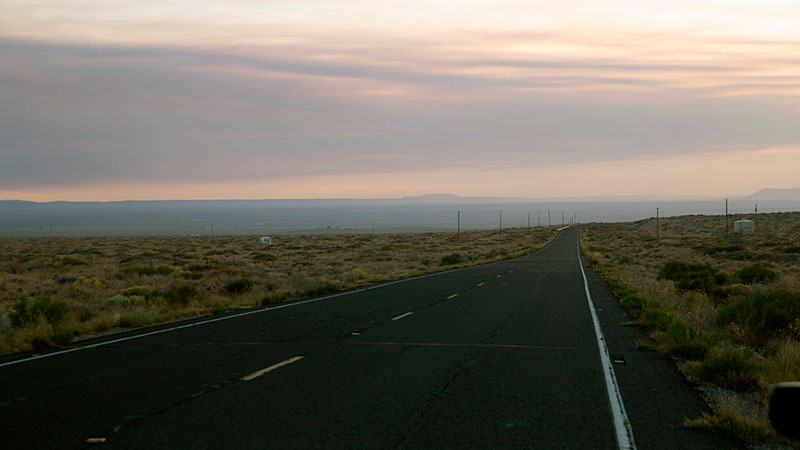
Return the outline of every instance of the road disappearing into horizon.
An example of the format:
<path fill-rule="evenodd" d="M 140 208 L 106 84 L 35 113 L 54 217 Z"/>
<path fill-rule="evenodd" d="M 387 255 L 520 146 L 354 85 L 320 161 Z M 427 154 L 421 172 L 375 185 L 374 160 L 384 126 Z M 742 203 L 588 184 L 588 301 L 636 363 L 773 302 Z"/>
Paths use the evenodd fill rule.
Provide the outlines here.
<path fill-rule="evenodd" d="M 223 448 L 328 449 L 717 448 L 743 448 L 738 442 L 723 437 L 681 428 L 682 419 L 699 414 L 706 406 L 667 358 L 636 348 L 637 329 L 619 325 L 627 319 L 604 283 L 583 267 L 578 253 L 578 228 L 564 229 L 545 249 L 524 257 L 408 279 L 268 308 L 198 319 L 84 341 L 72 349 L 36 356 L 27 353 L 0 357 L 0 437 L 5 448 L 219 449 Z M 602 358 L 602 347 L 608 346 L 608 359 Z"/>

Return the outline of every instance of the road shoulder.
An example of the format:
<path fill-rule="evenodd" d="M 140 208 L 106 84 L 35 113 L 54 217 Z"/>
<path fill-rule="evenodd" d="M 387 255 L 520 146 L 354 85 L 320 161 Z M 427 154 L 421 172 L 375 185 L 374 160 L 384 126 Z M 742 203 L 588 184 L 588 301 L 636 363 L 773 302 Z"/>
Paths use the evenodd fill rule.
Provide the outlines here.
<path fill-rule="evenodd" d="M 711 449 L 745 449 L 745 445 L 737 439 L 722 435 L 683 428 L 683 420 L 700 416 L 704 412 L 711 412 L 698 390 L 683 376 L 672 359 L 655 351 L 637 348 L 637 340 L 645 338 L 645 334 L 637 327 L 621 325 L 632 320 L 611 291 L 608 283 L 584 265 L 590 291 L 612 360 L 623 361 L 614 363 L 615 372 L 628 416 L 631 423 L 637 448 L 642 449 L 682 448 Z"/>

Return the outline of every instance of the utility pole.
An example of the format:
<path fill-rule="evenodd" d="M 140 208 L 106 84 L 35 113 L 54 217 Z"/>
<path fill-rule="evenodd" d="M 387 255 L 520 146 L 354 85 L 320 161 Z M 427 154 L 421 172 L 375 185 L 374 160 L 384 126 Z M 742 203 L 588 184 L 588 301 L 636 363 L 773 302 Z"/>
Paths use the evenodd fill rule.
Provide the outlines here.
<path fill-rule="evenodd" d="M 728 223 L 728 200 L 726 197 L 725 202 L 725 237 L 726 243 L 729 243 L 729 233 L 728 228 L 729 224 Z"/>
<path fill-rule="evenodd" d="M 537 227 L 540 227 L 541 225 L 540 216 L 540 212 L 537 211 Z"/>
<path fill-rule="evenodd" d="M 528 220 L 528 231 L 530 231 L 530 214 L 529 212 L 527 216 Z"/>
<path fill-rule="evenodd" d="M 657 206 L 656 211 L 656 238 L 658 241 L 659 237 L 659 209 Z"/>
<path fill-rule="evenodd" d="M 551 225 L 551 218 L 550 211 L 548 208 L 548 227 L 552 226 Z"/>
<path fill-rule="evenodd" d="M 502 211 L 500 211 L 499 214 L 499 228 L 502 232 Z"/>
<path fill-rule="evenodd" d="M 562 227 L 564 224 L 564 211 L 562 210 L 561 214 L 562 218 L 561 223 Z"/>
<path fill-rule="evenodd" d="M 460 242 L 460 209 L 458 212 L 457 232 L 458 239 Z"/>
<path fill-rule="evenodd" d="M 753 233 L 754 237 L 757 233 L 758 227 L 758 213 L 757 204 L 755 204 L 755 220 Z"/>

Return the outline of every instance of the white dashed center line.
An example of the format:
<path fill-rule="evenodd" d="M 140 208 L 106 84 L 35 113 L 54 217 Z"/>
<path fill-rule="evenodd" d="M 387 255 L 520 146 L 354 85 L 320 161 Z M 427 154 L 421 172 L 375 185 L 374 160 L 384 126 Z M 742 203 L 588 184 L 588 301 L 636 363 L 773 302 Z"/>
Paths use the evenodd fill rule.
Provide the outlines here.
<path fill-rule="evenodd" d="M 409 312 L 402 314 L 391 319 L 391 321 L 394 321 L 402 319 L 413 314 L 413 312 Z"/>
<path fill-rule="evenodd" d="M 240 379 L 244 381 L 249 381 L 261 376 L 271 371 L 284 366 L 295 362 L 304 358 L 303 356 L 296 356 L 289 359 L 273 365 L 266 368 L 253 373 Z"/>
<path fill-rule="evenodd" d="M 484 285 L 486 283 L 482 282 L 478 284 L 478 287 L 480 287 Z"/>
<path fill-rule="evenodd" d="M 458 296 L 460 294 L 455 294 L 451 295 L 448 297 L 447 298 L 447 299 L 451 299 Z"/>

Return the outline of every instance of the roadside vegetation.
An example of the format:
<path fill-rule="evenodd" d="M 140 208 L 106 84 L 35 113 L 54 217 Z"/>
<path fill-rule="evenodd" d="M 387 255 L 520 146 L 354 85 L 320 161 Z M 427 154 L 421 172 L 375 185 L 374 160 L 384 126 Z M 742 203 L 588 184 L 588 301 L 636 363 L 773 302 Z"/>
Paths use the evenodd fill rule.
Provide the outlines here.
<path fill-rule="evenodd" d="M 331 234 L 274 236 L 272 245 L 262 245 L 256 236 L 219 236 L 92 238 L 58 238 L 0 239 L 0 353 L 66 345 L 78 338 L 131 327 L 139 327 L 186 317 L 273 304 L 295 298 L 327 294 L 349 288 L 432 272 L 510 258 L 533 252 L 544 246 L 556 234 L 553 227 L 529 229 L 484 230 L 462 232 L 460 241 L 454 233 L 351 235 Z"/>
<path fill-rule="evenodd" d="M 648 338 L 639 343 L 639 347 L 653 349 L 672 356 L 686 376 L 700 385 L 713 409 L 713 414 L 686 419 L 685 426 L 727 433 L 749 442 L 766 442 L 796 445 L 775 434 L 767 415 L 769 387 L 778 382 L 800 380 L 800 213 L 759 214 L 756 235 L 748 236 L 733 234 L 732 224 L 726 241 L 724 216 L 686 216 L 660 219 L 658 240 L 655 219 L 626 223 L 600 224 L 581 234 L 582 250 L 592 267 L 603 276 L 634 319 L 632 324 L 646 330 Z"/>

